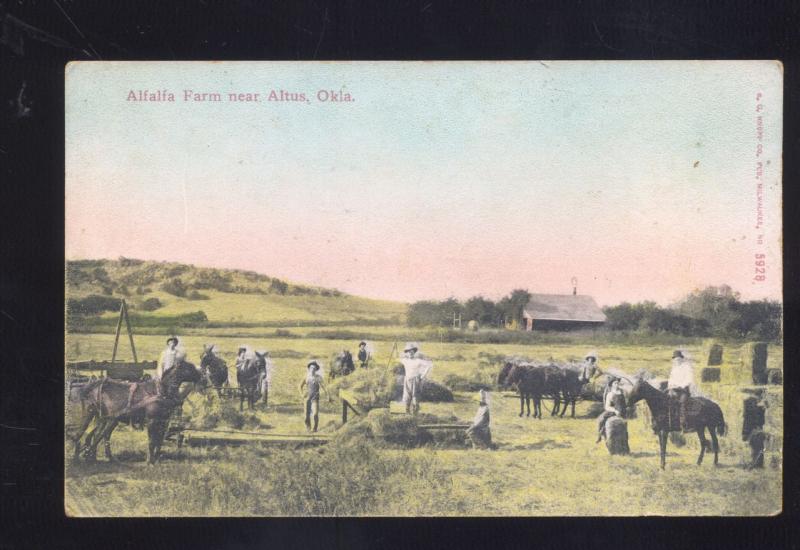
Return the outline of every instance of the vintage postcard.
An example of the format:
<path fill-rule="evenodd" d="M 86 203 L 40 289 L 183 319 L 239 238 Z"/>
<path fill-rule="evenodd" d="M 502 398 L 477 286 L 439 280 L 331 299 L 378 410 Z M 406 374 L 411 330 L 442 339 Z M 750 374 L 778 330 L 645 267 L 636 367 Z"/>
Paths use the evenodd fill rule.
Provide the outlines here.
<path fill-rule="evenodd" d="M 783 499 L 782 64 L 766 61 L 295 62 L 76 62 L 66 66 L 65 512 L 70 516 L 762 516 L 780 513 Z"/>

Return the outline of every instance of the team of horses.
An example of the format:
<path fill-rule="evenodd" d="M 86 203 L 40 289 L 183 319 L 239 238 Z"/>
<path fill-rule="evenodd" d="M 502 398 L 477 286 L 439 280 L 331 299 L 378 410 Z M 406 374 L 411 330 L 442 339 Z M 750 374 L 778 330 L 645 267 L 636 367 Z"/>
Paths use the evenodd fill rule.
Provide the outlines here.
<path fill-rule="evenodd" d="M 659 440 L 661 469 L 665 468 L 668 436 L 670 432 L 696 432 L 700 442 L 700 453 L 697 460 L 698 465 L 702 464 L 705 453 L 709 445 L 704 434 L 707 430 L 711 438 L 710 448 L 714 455 L 714 465 L 718 464 L 719 443 L 717 438 L 726 434 L 727 428 L 721 408 L 708 398 L 696 396 L 689 397 L 686 404 L 685 421 L 681 426 L 678 400 L 668 393 L 665 382 L 656 388 L 644 372 L 631 377 L 604 373 L 593 364 L 575 364 L 559 365 L 555 363 L 538 363 L 516 359 L 508 359 L 504 363 L 497 377 L 498 387 L 513 387 L 518 391 L 520 399 L 520 418 L 524 413 L 527 405 L 527 416 L 530 416 L 530 401 L 534 402 L 534 418 L 542 419 L 541 404 L 543 398 L 548 397 L 554 399 L 551 415 L 563 417 L 569 404 L 573 405 L 571 417 L 575 417 L 575 402 L 582 395 L 587 395 L 586 386 L 597 377 L 606 378 L 600 385 L 596 384 L 595 388 L 606 386 L 608 381 L 615 378 L 626 382 L 625 394 L 628 407 L 633 408 L 637 402 L 644 401 L 649 408 L 653 429 Z M 602 396 L 591 395 L 592 400 L 602 400 Z"/>
<path fill-rule="evenodd" d="M 534 418 L 542 418 L 541 404 L 543 397 L 549 397 L 553 399 L 553 407 L 550 415 L 563 417 L 571 404 L 571 416 L 575 417 L 575 403 L 580 396 L 584 385 L 596 374 L 597 369 L 594 365 L 576 364 L 559 365 L 553 362 L 545 363 L 537 363 L 512 359 L 508 359 L 504 364 L 498 376 L 498 386 L 503 387 L 515 387 L 520 394 L 520 418 L 524 413 L 527 406 L 527 416 L 531 416 L 530 401 L 534 403 Z"/>
<path fill-rule="evenodd" d="M 643 400 L 650 410 L 653 430 L 659 438 L 661 469 L 665 468 L 668 432 L 696 432 L 700 442 L 700 453 L 696 464 L 701 464 L 709 444 L 705 437 L 706 430 L 711 438 L 710 448 L 714 455 L 714 465 L 718 464 L 719 436 L 726 434 L 727 428 L 722 411 L 716 403 L 704 397 L 689 397 L 686 405 L 685 422 L 681 425 L 677 400 L 668 393 L 664 384 L 657 388 L 643 372 L 633 376 L 605 374 L 593 363 L 559 365 L 553 362 L 539 363 L 517 359 L 508 359 L 503 364 L 497 378 L 498 387 L 517 389 L 520 399 L 520 416 L 531 416 L 530 401 L 534 404 L 533 418 L 542 418 L 542 399 L 553 398 L 552 416 L 563 417 L 571 404 L 571 417 L 575 418 L 575 404 L 578 399 L 587 395 L 586 387 L 594 380 L 615 378 L 624 380 L 627 384 L 625 392 L 629 408 Z M 99 443 L 104 443 L 106 458 L 112 459 L 110 437 L 120 422 L 147 427 L 148 439 L 147 462 L 152 464 L 157 461 L 170 418 L 193 388 L 203 391 L 210 387 L 219 392 L 228 385 L 228 370 L 226 362 L 216 355 L 213 345 L 204 347 L 199 368 L 184 360 L 166 371 L 160 380 L 151 379 L 138 382 L 129 382 L 107 378 L 91 381 L 77 392 L 82 405 L 83 417 L 74 439 L 74 456 L 94 461 Z M 246 361 L 237 363 L 237 380 L 240 391 L 240 411 L 246 402 L 253 409 L 261 391 L 267 402 L 266 366 L 267 354 L 256 352 Z M 95 426 L 82 443 L 85 432 L 94 419 Z"/>

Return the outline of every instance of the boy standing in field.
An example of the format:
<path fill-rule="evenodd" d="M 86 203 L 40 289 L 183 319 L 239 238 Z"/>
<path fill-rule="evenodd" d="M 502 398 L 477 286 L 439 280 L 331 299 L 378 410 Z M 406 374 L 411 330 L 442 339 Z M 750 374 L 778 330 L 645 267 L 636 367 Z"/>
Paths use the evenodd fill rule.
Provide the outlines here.
<path fill-rule="evenodd" d="M 304 397 L 305 405 L 305 423 L 307 430 L 311 430 L 311 418 L 313 415 L 313 432 L 316 432 L 318 428 L 320 390 L 324 391 L 329 402 L 331 400 L 330 396 L 323 384 L 322 376 L 318 374 L 320 367 L 318 363 L 312 360 L 307 366 L 307 373 L 306 378 L 300 383 L 300 390 Z"/>
<path fill-rule="evenodd" d="M 357 356 L 360 364 L 360 368 L 366 368 L 369 360 L 369 355 L 366 348 L 366 342 L 362 340 L 359 344 L 359 350 Z"/>

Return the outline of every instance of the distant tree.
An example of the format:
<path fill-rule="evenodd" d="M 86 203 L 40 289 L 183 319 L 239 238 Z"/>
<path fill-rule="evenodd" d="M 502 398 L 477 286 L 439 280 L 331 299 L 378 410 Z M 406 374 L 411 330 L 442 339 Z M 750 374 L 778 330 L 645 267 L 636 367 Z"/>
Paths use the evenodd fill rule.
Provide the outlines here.
<path fill-rule="evenodd" d="M 739 319 L 737 308 L 739 304 L 739 294 L 729 286 L 723 285 L 721 286 L 710 286 L 700 290 L 696 290 L 685 297 L 675 305 L 675 309 L 681 314 L 691 318 L 705 320 L 711 328 L 712 334 L 720 337 L 728 336 L 737 324 Z"/>
<path fill-rule="evenodd" d="M 185 297 L 187 293 L 187 287 L 180 278 L 174 278 L 162 284 L 160 288 L 164 291 L 175 296 L 181 297 Z"/>
<path fill-rule="evenodd" d="M 478 324 L 483 326 L 490 325 L 496 322 L 498 315 L 496 304 L 490 300 L 486 299 L 481 296 L 476 296 L 466 301 L 463 307 L 464 311 L 464 317 L 468 320 L 476 320 Z"/>
<path fill-rule="evenodd" d="M 507 296 L 503 298 L 498 302 L 497 307 L 498 313 L 502 313 L 505 323 L 514 322 L 518 325 L 522 323 L 523 311 L 525 306 L 530 302 L 531 294 L 525 289 L 515 289 Z"/>
<path fill-rule="evenodd" d="M 735 307 L 738 317 L 734 323 L 728 327 L 732 335 L 744 338 L 772 341 L 777 340 L 781 337 L 782 306 L 779 302 L 763 300 L 739 303 Z"/>
<path fill-rule="evenodd" d="M 209 296 L 201 293 L 196 290 L 192 290 L 186 297 L 190 300 L 208 300 Z"/>
<path fill-rule="evenodd" d="M 282 281 L 279 279 L 272 279 L 270 286 L 270 292 L 276 293 L 281 295 L 285 295 L 287 293 L 289 286 L 286 282 Z"/>
<path fill-rule="evenodd" d="M 640 326 L 645 316 L 658 308 L 657 303 L 648 301 L 635 304 L 624 302 L 615 306 L 608 306 L 602 309 L 607 318 L 606 327 L 611 330 L 637 330 Z"/>

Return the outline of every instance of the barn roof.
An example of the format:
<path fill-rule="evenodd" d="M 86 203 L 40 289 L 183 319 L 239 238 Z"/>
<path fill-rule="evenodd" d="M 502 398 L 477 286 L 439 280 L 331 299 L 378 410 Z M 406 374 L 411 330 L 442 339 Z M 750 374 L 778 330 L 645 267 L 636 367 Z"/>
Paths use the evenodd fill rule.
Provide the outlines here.
<path fill-rule="evenodd" d="M 523 316 L 537 320 L 550 320 L 592 322 L 606 322 L 606 317 L 593 298 L 587 295 L 580 295 L 532 294 L 529 303 L 523 308 Z"/>

